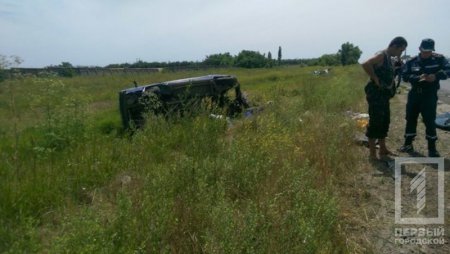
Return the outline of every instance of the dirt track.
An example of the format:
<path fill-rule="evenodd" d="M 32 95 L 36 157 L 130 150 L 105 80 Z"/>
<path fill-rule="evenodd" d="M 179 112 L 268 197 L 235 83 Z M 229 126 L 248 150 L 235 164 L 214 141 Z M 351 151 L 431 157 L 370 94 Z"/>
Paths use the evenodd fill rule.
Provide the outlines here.
<path fill-rule="evenodd" d="M 349 242 L 356 242 L 358 252 L 365 253 L 372 251 L 376 253 L 450 253 L 450 159 L 450 132 L 438 130 L 438 142 L 437 147 L 444 159 L 444 224 L 415 225 L 395 224 L 395 167 L 393 162 L 370 162 L 366 160 L 351 181 L 345 184 L 345 194 L 350 200 L 348 209 L 344 214 L 344 219 L 349 221 L 346 231 L 351 232 L 348 238 Z M 437 189 L 438 169 L 428 166 L 426 182 L 426 198 L 425 207 L 419 214 L 416 207 L 417 199 L 416 191 L 410 192 L 409 184 L 424 166 L 405 166 L 401 173 L 402 205 L 402 217 L 438 217 L 438 200 Z M 424 125 L 419 118 L 418 135 L 414 144 L 417 154 L 409 155 L 395 151 L 403 144 L 403 134 L 405 126 L 405 109 L 407 92 L 405 87 L 401 88 L 401 93 L 391 100 L 391 124 L 387 145 L 390 150 L 396 152 L 399 157 L 411 157 L 424 158 L 427 154 L 427 145 Z M 445 240 L 445 244 L 418 244 L 404 243 L 404 241 L 420 238 L 428 238 L 417 234 L 410 236 L 396 236 L 396 230 L 406 228 L 423 228 L 428 229 L 443 228 L 445 235 L 437 238 Z M 440 92 L 440 99 L 448 103 L 439 102 L 437 113 L 450 112 L 450 91 L 443 89 Z M 368 149 L 361 145 L 362 152 L 368 157 Z"/>

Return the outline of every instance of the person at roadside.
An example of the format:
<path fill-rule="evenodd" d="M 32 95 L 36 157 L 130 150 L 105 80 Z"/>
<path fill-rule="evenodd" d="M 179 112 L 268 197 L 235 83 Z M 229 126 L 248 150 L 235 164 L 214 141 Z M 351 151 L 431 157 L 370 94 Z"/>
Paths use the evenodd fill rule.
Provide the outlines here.
<path fill-rule="evenodd" d="M 428 157 L 441 157 L 436 148 L 437 135 L 435 122 L 438 96 L 437 92 L 440 87 L 439 81 L 447 79 L 450 74 L 450 66 L 446 58 L 440 54 L 434 53 L 435 49 L 435 44 L 434 40 L 428 38 L 422 40 L 419 49 L 419 54 L 406 62 L 402 71 L 402 77 L 405 82 L 410 82 L 412 87 L 408 94 L 406 109 L 406 124 L 404 137 L 405 139 L 403 146 L 398 151 L 410 153 L 414 152 L 413 142 L 416 136 L 417 123 L 419 114 L 421 114 L 426 130 L 426 137 L 428 144 Z"/>
<path fill-rule="evenodd" d="M 377 139 L 380 147 L 379 152 L 379 157 L 381 158 L 394 154 L 388 150 L 385 140 L 388 134 L 390 121 L 390 108 L 389 99 L 393 96 L 392 92 L 395 85 L 395 81 L 394 77 L 395 73 L 394 67 L 391 60 L 391 57 L 399 57 L 406 48 L 407 46 L 407 42 L 405 38 L 399 36 L 394 38 L 389 44 L 387 48 L 377 53 L 362 64 L 362 67 L 369 77 L 370 79 L 365 87 L 366 99 L 368 103 L 369 121 L 366 132 L 366 136 L 368 137 L 369 149 L 370 152 L 369 159 L 377 159 L 376 148 Z"/>

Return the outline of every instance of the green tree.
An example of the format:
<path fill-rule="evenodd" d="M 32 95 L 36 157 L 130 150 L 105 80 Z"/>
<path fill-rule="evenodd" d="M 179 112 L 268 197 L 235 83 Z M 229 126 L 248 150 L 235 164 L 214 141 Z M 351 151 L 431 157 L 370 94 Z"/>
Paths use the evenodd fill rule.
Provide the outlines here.
<path fill-rule="evenodd" d="M 278 65 L 281 65 L 282 55 L 282 50 L 281 46 L 279 46 L 278 53 Z"/>
<path fill-rule="evenodd" d="M 4 81 L 5 80 L 7 75 L 6 76 L 6 71 L 4 69 L 0 69 L 0 82 Z"/>
<path fill-rule="evenodd" d="M 228 52 L 221 54 L 215 54 L 207 56 L 203 62 L 204 65 L 211 66 L 231 66 L 233 65 L 235 60 L 233 56 Z"/>
<path fill-rule="evenodd" d="M 267 61 L 264 55 L 255 51 L 243 50 L 237 55 L 235 64 L 237 67 L 252 68 L 260 68 L 266 66 Z"/>
<path fill-rule="evenodd" d="M 6 70 L 5 72 L 6 66 L 6 57 L 2 55 L 0 55 L 0 82 L 4 81 L 6 78 Z"/>
<path fill-rule="evenodd" d="M 55 66 L 53 65 L 46 67 L 49 68 L 51 70 L 56 71 L 59 76 L 64 77 L 73 77 L 75 74 L 75 70 L 73 65 L 69 62 L 63 62 L 60 64 Z"/>
<path fill-rule="evenodd" d="M 134 63 L 130 65 L 130 68 L 146 68 L 148 67 L 146 62 L 143 61 L 139 59 L 140 60 L 138 60 Z"/>
<path fill-rule="evenodd" d="M 337 54 L 325 54 L 320 57 L 317 64 L 323 66 L 333 66 L 340 65 L 341 63 L 340 54 L 336 53 Z"/>
<path fill-rule="evenodd" d="M 269 50 L 267 58 L 268 61 L 267 65 L 269 68 L 273 67 L 273 61 L 271 52 Z"/>
<path fill-rule="evenodd" d="M 7 69 L 8 69 L 15 66 L 19 66 L 23 61 L 20 57 L 12 55 L 13 56 L 10 56 L 0 55 L 0 82 L 4 81 L 7 77 Z"/>
<path fill-rule="evenodd" d="M 60 66 L 60 67 L 65 68 L 74 68 L 74 66 L 69 62 L 62 62 Z"/>
<path fill-rule="evenodd" d="M 340 60 L 342 65 L 349 65 L 358 63 L 358 61 L 362 53 L 358 46 L 355 46 L 351 43 L 347 42 L 343 44 L 342 43 L 341 48 L 338 52 L 340 56 Z"/>

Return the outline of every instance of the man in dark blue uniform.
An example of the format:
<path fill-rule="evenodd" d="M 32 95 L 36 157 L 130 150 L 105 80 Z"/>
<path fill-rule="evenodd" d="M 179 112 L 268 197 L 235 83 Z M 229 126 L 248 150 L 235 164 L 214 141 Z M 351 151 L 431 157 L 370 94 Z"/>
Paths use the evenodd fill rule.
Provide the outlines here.
<path fill-rule="evenodd" d="M 428 142 L 428 157 L 441 157 L 436 148 L 436 144 L 437 138 L 435 122 L 438 96 L 437 98 L 437 92 L 440 87 L 439 81 L 447 79 L 450 74 L 450 66 L 447 60 L 444 56 L 434 53 L 435 47 L 435 42 L 431 39 L 423 39 L 419 48 L 420 54 L 407 61 L 402 70 L 402 77 L 405 82 L 410 82 L 412 87 L 409 93 L 406 108 L 406 117 L 405 140 L 404 145 L 398 150 L 401 152 L 414 152 L 413 143 L 416 133 L 418 117 L 420 112 L 426 128 L 426 138 Z"/>

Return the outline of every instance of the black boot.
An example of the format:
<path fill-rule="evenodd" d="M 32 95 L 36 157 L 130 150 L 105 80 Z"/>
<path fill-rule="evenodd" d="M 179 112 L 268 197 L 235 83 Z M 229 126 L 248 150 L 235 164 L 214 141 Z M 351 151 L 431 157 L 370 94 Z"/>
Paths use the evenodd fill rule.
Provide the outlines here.
<path fill-rule="evenodd" d="M 409 137 L 405 137 L 405 142 L 403 146 L 398 149 L 399 152 L 408 153 L 412 153 L 414 152 L 414 148 L 412 142 L 413 144 L 414 137 L 408 136 Z"/>
<path fill-rule="evenodd" d="M 440 153 L 437 151 L 436 146 L 436 140 L 428 140 L 428 156 L 431 157 L 440 157 Z"/>

